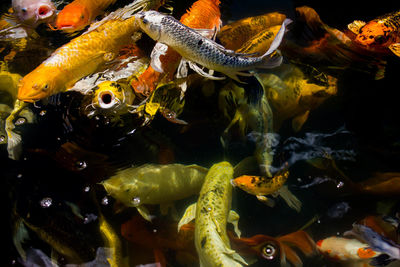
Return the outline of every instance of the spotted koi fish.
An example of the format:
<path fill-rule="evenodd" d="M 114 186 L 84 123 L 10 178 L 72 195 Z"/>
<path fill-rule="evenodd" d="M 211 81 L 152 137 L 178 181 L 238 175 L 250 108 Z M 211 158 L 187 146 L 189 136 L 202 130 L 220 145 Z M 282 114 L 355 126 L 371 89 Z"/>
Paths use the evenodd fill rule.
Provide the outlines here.
<path fill-rule="evenodd" d="M 355 42 L 372 50 L 379 51 L 385 49 L 390 49 L 396 56 L 400 57 L 400 10 L 395 12 L 389 13 L 372 20 L 368 22 L 357 20 L 353 22 L 348 25 L 349 30 L 356 34 Z"/>

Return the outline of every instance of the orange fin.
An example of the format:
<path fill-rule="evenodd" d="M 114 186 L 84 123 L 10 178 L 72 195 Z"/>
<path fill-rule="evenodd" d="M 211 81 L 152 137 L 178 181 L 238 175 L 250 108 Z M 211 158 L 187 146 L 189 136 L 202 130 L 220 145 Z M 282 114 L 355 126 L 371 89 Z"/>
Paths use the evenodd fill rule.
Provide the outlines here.
<path fill-rule="evenodd" d="M 291 246 L 295 246 L 301 250 L 306 256 L 310 256 L 316 253 L 317 251 L 315 243 L 308 234 L 304 231 L 301 230 L 281 237 L 276 238 L 281 242 L 287 244 Z"/>

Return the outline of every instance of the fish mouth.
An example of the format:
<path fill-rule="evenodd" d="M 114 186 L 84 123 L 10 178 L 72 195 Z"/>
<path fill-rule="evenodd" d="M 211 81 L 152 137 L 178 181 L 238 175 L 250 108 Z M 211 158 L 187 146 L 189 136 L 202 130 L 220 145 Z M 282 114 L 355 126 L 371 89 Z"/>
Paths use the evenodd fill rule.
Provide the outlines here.
<path fill-rule="evenodd" d="M 107 109 L 109 109 L 115 106 L 116 102 L 115 100 L 115 96 L 113 92 L 109 90 L 105 90 L 105 91 L 100 92 L 97 99 L 99 104 L 100 108 Z"/>
<path fill-rule="evenodd" d="M 48 5 L 41 5 L 37 10 L 37 18 L 41 20 L 46 19 L 54 15 L 54 8 L 52 6 Z"/>

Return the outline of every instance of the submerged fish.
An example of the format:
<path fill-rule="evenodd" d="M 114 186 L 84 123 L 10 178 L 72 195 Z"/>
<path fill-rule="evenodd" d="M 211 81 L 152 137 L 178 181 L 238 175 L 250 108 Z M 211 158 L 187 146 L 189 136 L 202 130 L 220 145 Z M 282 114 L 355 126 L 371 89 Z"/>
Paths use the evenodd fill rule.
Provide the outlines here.
<path fill-rule="evenodd" d="M 56 50 L 52 55 L 35 69 L 26 75 L 20 82 L 18 93 L 18 100 L 15 105 L 12 113 L 6 121 L 6 129 L 9 141 L 8 146 L 9 157 L 16 159 L 20 153 L 16 148 L 20 146 L 21 138 L 12 132 L 14 127 L 13 121 L 17 114 L 26 106 L 26 101 L 31 103 L 55 94 L 65 91 L 72 86 L 80 79 L 94 72 L 106 63 L 115 59 L 119 51 L 124 45 L 128 44 L 132 41 L 131 37 L 139 29 L 132 14 L 142 9 L 150 9 L 154 3 L 150 0 L 139 0 L 131 4 L 112 13 L 87 31 Z"/>
<path fill-rule="evenodd" d="M 230 210 L 232 197 L 232 188 L 229 181 L 233 178 L 234 169 L 229 162 L 222 162 L 213 165 L 209 170 L 202 186 L 197 203 L 192 204 L 187 208 L 178 225 L 178 230 L 185 224 L 195 219 L 195 244 L 200 262 L 200 266 L 207 267 L 217 266 L 226 267 L 239 267 L 248 264 L 238 253 L 231 249 L 226 228 L 227 221 L 234 224 L 236 234 L 241 235 L 237 226 L 239 215 Z"/>
<path fill-rule="evenodd" d="M 370 49 L 380 51 L 378 50 L 390 49 L 395 55 L 400 57 L 400 11 L 396 11 L 379 17 L 368 22 L 361 21 L 357 20 L 348 25 L 348 27 L 352 32 L 356 34 L 355 42 Z"/>
<path fill-rule="evenodd" d="M 147 11 L 136 14 L 140 28 L 153 39 L 161 43 L 168 45 L 178 52 L 182 57 L 190 62 L 194 62 L 211 70 L 215 70 L 221 72 L 234 79 L 239 81 L 237 75 L 249 75 L 240 71 L 247 71 L 254 70 L 258 68 L 273 68 L 280 65 L 282 58 L 274 53 L 280 44 L 286 29 L 286 25 L 290 23 L 290 19 L 285 21 L 270 48 L 265 54 L 259 57 L 250 57 L 239 54 L 225 48 L 211 40 L 203 36 L 195 30 L 184 25 L 171 16 L 164 15 L 155 11 Z M 199 67 L 192 63 L 191 67 L 206 77 L 210 77 Z"/>
<path fill-rule="evenodd" d="M 165 83 L 171 80 L 178 66 L 181 59 L 181 56 L 173 49 L 161 44 L 156 44 L 152 53 L 152 65 L 136 79 L 132 81 L 131 85 L 137 93 L 148 95 L 157 87 L 158 84 L 162 79 Z M 197 0 L 181 18 L 180 22 L 185 25 L 192 28 L 208 30 L 211 34 L 210 37 L 219 29 L 222 23 L 220 19 L 219 0 Z"/>
<path fill-rule="evenodd" d="M 171 205 L 173 201 L 183 199 L 199 192 L 207 173 L 207 169 L 196 165 L 169 164 L 165 165 L 147 164 L 142 166 L 130 168 L 119 171 L 113 176 L 102 183 L 107 193 L 128 207 L 136 207 L 141 215 L 147 220 L 151 221 L 151 216 L 143 204 L 162 205 L 162 212 L 167 211 L 168 205 Z"/>
<path fill-rule="evenodd" d="M 101 15 L 108 6 L 116 2 L 116 0 L 75 0 L 67 5 L 58 13 L 55 24 L 55 30 L 61 30 L 65 32 L 73 32 L 78 31 L 83 29 L 91 23 L 97 16 Z"/>
<path fill-rule="evenodd" d="M 316 243 L 318 250 L 324 255 L 334 260 L 341 261 L 369 262 L 373 258 L 379 256 L 381 253 L 372 249 L 368 244 L 358 241 L 360 240 L 340 237 L 334 237 L 330 237 L 320 240 Z"/>
<path fill-rule="evenodd" d="M 56 8 L 51 0 L 12 0 L 12 5 L 13 13 L 12 15 L 16 17 L 17 21 L 24 25 L 30 26 L 34 28 L 42 23 L 48 22 L 53 19 L 56 14 Z"/>
<path fill-rule="evenodd" d="M 275 26 L 281 25 L 284 21 L 286 19 L 286 15 L 278 12 L 269 13 L 257 16 L 245 18 L 223 26 L 217 36 L 220 41 L 225 48 L 233 50 L 237 50 L 244 46 L 244 44 L 252 39 L 257 35 L 265 31 L 269 28 Z"/>
<path fill-rule="evenodd" d="M 303 231 L 297 231 L 283 236 L 275 237 L 260 234 L 250 237 L 236 237 L 230 234 L 230 237 L 233 248 L 238 251 L 244 256 L 248 256 L 255 255 L 264 262 L 269 263 L 277 259 L 281 266 L 286 266 L 288 261 L 293 266 L 302 267 L 303 263 L 297 252 L 300 251 L 306 256 L 311 256 L 315 254 L 317 250 L 315 243 L 307 233 Z"/>

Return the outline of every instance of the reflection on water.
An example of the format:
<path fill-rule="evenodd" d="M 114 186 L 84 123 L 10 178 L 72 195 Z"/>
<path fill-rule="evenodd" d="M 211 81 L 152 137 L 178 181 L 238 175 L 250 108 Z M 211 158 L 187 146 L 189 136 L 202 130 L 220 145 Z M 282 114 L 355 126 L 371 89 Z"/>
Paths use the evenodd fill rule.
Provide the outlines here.
<path fill-rule="evenodd" d="M 220 4 L 221 17 L 224 27 L 219 33 L 197 26 L 204 35 L 216 37 L 216 43 L 243 41 L 235 46 L 263 55 L 286 17 L 292 20 L 274 57 L 283 63 L 278 67 L 239 74 L 240 83 L 229 78 L 213 80 L 210 76 L 223 77 L 223 73 L 213 73 L 199 65 L 182 63 L 178 53 L 158 44 L 145 34 L 134 34 L 135 43 L 122 41 L 111 45 L 109 49 L 67 69 L 68 56 L 60 63 L 66 73 L 61 79 L 54 70 L 32 80 L 33 90 L 42 90 L 47 97 L 26 105 L 20 112 L 12 113 L 21 78 L 38 66 L 58 48 L 83 35 L 83 31 L 72 34 L 53 30 L 45 23 L 28 27 L 3 16 L 0 20 L 0 147 L 2 174 L 1 201 L 7 226 L 3 230 L 7 256 L 2 259 L 3 266 L 196 266 L 202 261 L 205 266 L 244 266 L 241 257 L 251 266 L 400 266 L 399 212 L 400 174 L 398 163 L 400 159 L 397 78 L 400 65 L 396 49 L 400 36 L 399 29 L 390 29 L 392 35 L 373 38 L 379 42 L 374 46 L 362 46 L 357 40 L 357 22 L 348 29 L 347 25 L 356 20 L 369 21 L 381 15 L 398 10 L 398 6 L 378 3 L 371 7 L 360 1 L 263 1 L 244 1 L 228 0 Z M 192 25 L 210 22 L 212 17 L 219 17 L 217 1 L 201 0 L 188 2 L 178 0 L 158 8 L 163 12 L 171 11 L 178 20 L 195 1 L 190 14 L 196 17 L 185 22 Z M 59 93 L 47 91 L 52 85 L 40 87 L 39 82 L 51 76 L 73 90 Z M 233 174 L 225 169 L 213 173 L 208 171 L 213 165 L 227 160 L 233 166 Z M 110 12 L 126 6 L 131 1 L 120 1 L 103 8 Z M 68 52 L 97 51 L 100 45 L 94 42 L 95 47 L 81 49 L 79 45 Z M 16 136 L 21 136 L 20 151 L 11 149 Z M 139 0 L 156 10 L 160 1 Z M 213 252 L 226 258 L 229 264 L 223 264 L 212 256 Z M 240 238 L 233 223 L 237 217 L 230 208 L 239 215 Z M 32 0 L 38 7 L 37 12 L 48 11 L 40 1 Z M 5 14 L 12 3 L 1 3 L 1 11 Z M 207 220 L 214 223 L 200 225 L 190 219 Z M 82 76 L 80 71 L 89 67 L 96 71 Z M 222 183 L 204 188 L 215 179 L 220 179 Z M 27 1 L 12 1 L 14 5 L 25 5 Z M 59 11 L 70 1 L 56 5 Z M 78 76 L 83 79 L 76 83 L 69 80 Z M 228 56 L 235 52 L 218 49 Z M 5 120 L 15 114 L 11 125 Z M 182 217 L 186 223 L 177 228 Z M 198 210 L 205 203 L 214 203 Z"/>

